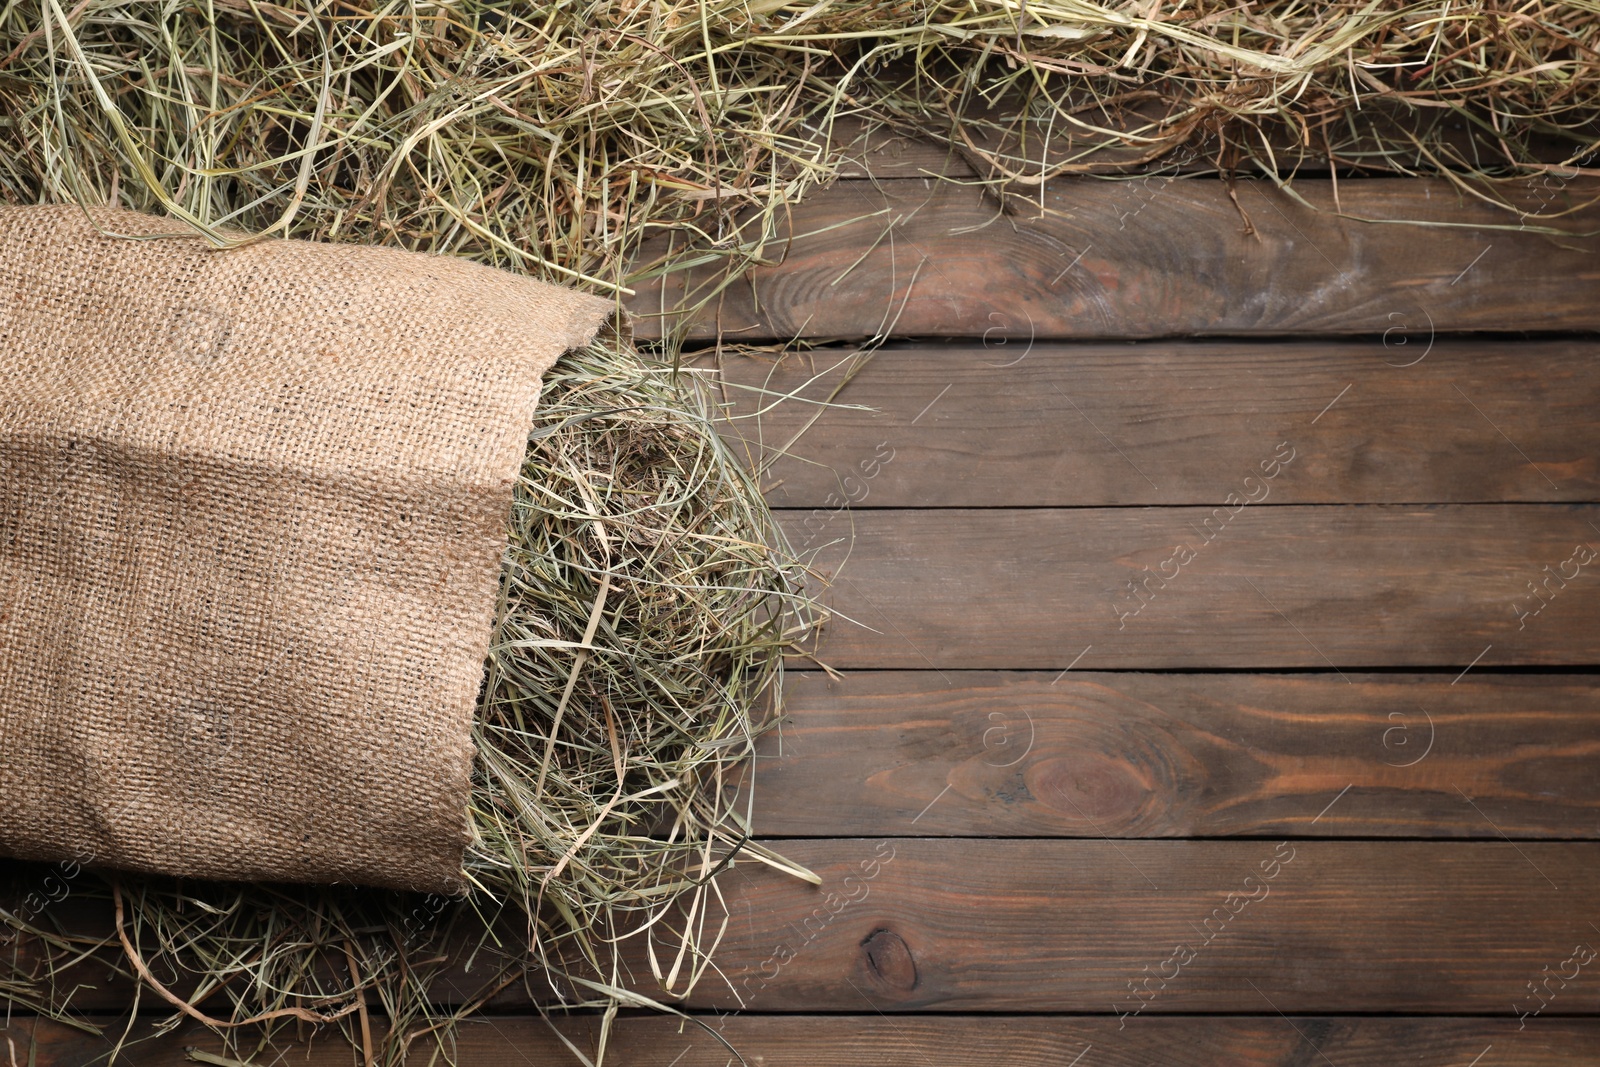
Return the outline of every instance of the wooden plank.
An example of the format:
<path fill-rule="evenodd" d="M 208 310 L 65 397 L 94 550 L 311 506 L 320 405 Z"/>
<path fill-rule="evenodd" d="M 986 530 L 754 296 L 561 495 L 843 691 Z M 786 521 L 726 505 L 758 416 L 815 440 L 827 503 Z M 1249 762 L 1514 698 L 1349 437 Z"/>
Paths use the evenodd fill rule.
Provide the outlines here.
<path fill-rule="evenodd" d="M 783 842 L 782 853 L 821 876 L 821 888 L 742 862 L 722 884 L 732 918 L 717 959 L 727 985 L 708 980 L 690 998 L 697 1006 L 775 1011 L 906 1011 L 1135 1012 L 1504 1013 L 1539 1008 L 1527 984 L 1572 967 L 1574 944 L 1600 945 L 1592 920 L 1593 882 L 1600 873 L 1600 843 L 1287 842 L 832 839 Z M 1600 984 L 1591 961 L 1545 995 L 1545 1015 L 1600 1011 Z"/>
<path fill-rule="evenodd" d="M 1120 1029 L 1116 1016 L 987 1017 L 983 1016 L 912 1016 L 890 1019 L 870 1013 L 838 1016 L 734 1015 L 685 1024 L 669 1018 L 623 1016 L 613 1028 L 606 1062 L 631 1067 L 726 1067 L 737 1062 L 724 1040 L 749 1064 L 764 1067 L 859 1067 L 865 1054 L 882 1067 L 1087 1067 L 1211 1067 L 1223 1063 L 1247 1063 L 1254 1067 L 1304 1067 L 1327 1060 L 1341 1067 L 1384 1067 L 1401 1062 L 1436 1067 L 1463 1067 L 1490 1048 L 1481 1067 L 1562 1067 L 1593 1058 L 1600 1045 L 1600 1020 L 1543 1017 L 1519 1030 L 1516 1018 L 1399 1018 L 1254 1015 L 1225 1017 L 1148 1016 Z M 460 1027 L 456 1061 L 468 1067 L 526 1067 L 530 1063 L 576 1063 L 542 1019 L 515 1016 L 477 1019 Z M 36 1038 L 39 1064 L 86 1064 L 110 1046 L 59 1024 L 14 1017 L 0 1035 L 16 1043 L 19 1065 Z M 184 1048 L 221 1055 L 223 1042 L 197 1026 L 189 1024 L 168 1035 L 135 1046 L 118 1063 L 130 1067 L 191 1067 Z M 282 1062 L 313 1067 L 350 1067 L 351 1055 L 335 1038 L 325 1035 L 292 1049 Z M 598 1052 L 598 1020 L 582 1017 L 558 1021 L 559 1028 L 591 1058 Z M 380 1037 L 388 1030 L 379 1020 L 374 1033 Z"/>
<path fill-rule="evenodd" d="M 730 920 L 717 951 L 717 966 L 686 1002 L 695 1009 L 779 1011 L 1088 1012 L 1092 1013 L 1255 1012 L 1266 1010 L 1262 989 L 1283 1012 L 1496 1013 L 1539 1008 L 1528 986 L 1562 970 L 1576 943 L 1600 944 L 1600 933 L 1589 929 L 1600 845 L 1592 842 L 1194 841 L 913 838 L 776 840 L 771 847 L 820 876 L 820 888 L 751 860 L 735 861 L 718 881 Z M 1563 985 L 1544 989 L 1544 1017 L 1598 1011 L 1600 983 L 1587 963 Z M 440 1002 L 457 1003 L 482 989 L 483 973 L 434 986 Z M 630 943 L 632 984 L 660 997 L 638 939 Z M 111 1010 L 129 999 L 92 989 L 74 1001 L 80 1011 Z M 519 987 L 496 998 L 496 1011 L 528 1010 L 527 991 Z M 1305 808 L 1310 817 L 1348 800 L 1330 789 L 1331 799 Z M 94 983 L 104 972 L 91 966 L 64 977 Z M 1156 973 L 1167 977 L 1165 986 L 1141 984 Z"/>
<path fill-rule="evenodd" d="M 860 672 L 835 680 L 817 671 L 791 675 L 786 688 L 788 717 L 781 731 L 765 737 L 754 783 L 755 827 L 766 836 L 918 835 L 1128 837 L 1291 835 L 1600 838 L 1600 777 L 1594 773 L 1599 746 L 1600 686 L 1583 676 L 1469 675 L 1453 686 L 1448 677 L 1326 674 L 1299 676 L 1110 674 L 1075 671 L 1068 674 L 1000 672 Z"/>
<path fill-rule="evenodd" d="M 1554 238 L 1518 229 L 1518 216 L 1465 197 L 1444 180 L 1382 179 L 1340 183 L 1338 215 L 1331 183 L 1306 180 L 1295 185 L 1308 208 L 1265 181 L 1240 181 L 1236 205 L 1223 181 L 1144 178 L 1131 181 L 1064 179 L 1049 186 L 1038 210 L 1003 209 L 981 189 L 941 181 L 839 182 L 794 207 L 787 232 L 768 244 L 769 265 L 729 289 L 685 328 L 689 337 L 744 341 L 801 337 L 980 336 L 997 328 L 1040 338 L 1117 338 L 1241 334 L 1380 334 L 1406 315 L 1417 329 L 1425 315 L 1435 331 L 1600 329 L 1600 261 L 1595 238 Z M 631 305 L 641 337 L 657 336 L 677 318 L 659 314 L 685 305 L 684 292 L 702 292 L 706 278 L 678 272 L 662 280 L 638 282 Z M 1528 185 L 1503 190 L 1523 212 L 1574 206 L 1593 186 L 1573 183 L 1554 193 Z M 1570 233 L 1600 231 L 1600 209 L 1592 206 L 1560 220 Z M 640 264 L 652 263 L 666 246 L 653 244 L 641 252 Z M 1358 220 L 1425 221 L 1430 228 Z M 1528 300 L 1529 279 L 1538 279 L 1538 301 Z"/>
<path fill-rule="evenodd" d="M 1259 495 L 1265 481 L 1241 478 L 1234 504 L 1217 508 L 865 510 L 829 526 L 827 513 L 783 512 L 780 519 L 795 544 L 818 544 L 817 569 L 835 576 L 829 599 L 838 616 L 822 637 L 819 657 L 839 669 L 1099 669 L 1436 667 L 1443 668 L 1594 664 L 1600 647 L 1600 598 L 1588 590 L 1600 568 L 1600 508 L 1564 505 L 1338 507 L 1310 506 L 1250 507 L 1244 494 Z"/>
<path fill-rule="evenodd" d="M 1286 437 L 1297 443 L 1297 457 L 1285 476 L 1273 480 L 1267 503 L 1458 503 L 1500 501 L 1593 501 L 1600 497 L 1600 346 L 1592 341 L 1430 340 L 1421 318 L 1419 334 L 1393 333 L 1388 343 L 1308 341 L 1292 346 L 1213 342 L 1063 345 L 995 334 L 985 343 L 887 350 L 863 360 L 848 348 L 794 354 L 780 361 L 726 354 L 720 362 L 731 432 L 772 450 L 769 499 L 775 506 L 830 509 L 852 501 L 867 507 L 1216 505 Z M 818 408 L 853 374 L 830 408 Z M 773 393 L 797 398 L 774 403 Z"/>

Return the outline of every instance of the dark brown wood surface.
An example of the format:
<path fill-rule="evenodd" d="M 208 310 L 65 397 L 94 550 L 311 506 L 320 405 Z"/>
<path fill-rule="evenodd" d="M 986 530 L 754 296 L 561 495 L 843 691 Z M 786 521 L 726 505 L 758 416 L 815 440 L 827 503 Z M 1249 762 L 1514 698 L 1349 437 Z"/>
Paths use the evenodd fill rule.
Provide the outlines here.
<path fill-rule="evenodd" d="M 820 889 L 753 863 L 740 863 L 723 885 L 732 918 L 717 959 L 729 982 L 705 981 L 689 1000 L 697 1006 L 772 1011 L 891 1011 L 1112 1012 L 1258 1012 L 1512 1013 L 1513 1004 L 1531 1002 L 1526 984 L 1554 971 L 1579 972 L 1573 946 L 1600 941 L 1587 922 L 1600 869 L 1600 843 L 1499 842 L 836 839 L 786 841 L 781 852 L 821 876 Z M 1600 1012 L 1600 982 L 1575 979 L 1549 999 L 1544 1015 Z"/>
<path fill-rule="evenodd" d="M 836 183 L 795 208 L 785 231 L 767 244 L 768 266 L 731 286 L 687 329 L 692 337 L 733 340 L 890 336 L 909 337 L 1126 338 L 1229 334 L 1380 334 L 1403 322 L 1415 331 L 1600 329 L 1600 266 L 1591 238 L 1545 236 L 1520 216 L 1468 197 L 1444 180 L 1380 179 L 1340 183 L 1338 205 L 1330 182 L 1298 182 L 1298 200 L 1266 181 L 1239 181 L 1235 195 L 1218 179 L 1141 178 L 1134 180 L 1079 179 L 1051 185 L 1036 210 L 1004 207 L 980 188 L 929 179 Z M 676 273 L 663 281 L 638 283 L 631 303 L 641 337 L 657 336 L 668 322 L 659 315 L 705 281 Z M 1520 211 L 1566 210 L 1593 198 L 1594 188 L 1574 182 L 1550 195 L 1536 187 L 1503 189 Z M 1600 208 L 1590 206 L 1557 220 L 1566 233 L 1600 231 Z M 1538 278 L 1537 300 L 1528 299 L 1528 279 Z M 663 250 L 652 246 L 642 254 L 648 263 Z"/>
<path fill-rule="evenodd" d="M 838 680 L 813 671 L 788 678 L 786 724 L 764 740 L 754 780 L 755 823 L 765 834 L 821 837 L 907 834 L 1000 837 L 1212 837 L 1219 836 L 1600 838 L 1600 698 L 1589 676 L 1468 675 L 1458 683 L 1439 675 L 1284 675 L 1099 673 L 1074 669 L 1070 673 L 885 671 L 853 672 Z"/>
<path fill-rule="evenodd" d="M 1218 504 L 1287 437 L 1300 449 L 1286 477 L 1275 479 L 1266 503 L 1445 503 L 1600 500 L 1600 346 L 1592 341 L 1459 340 L 1430 336 L 1425 321 L 1412 315 L 1413 331 L 1397 324 L 1386 340 L 1301 343 L 1288 354 L 1279 342 L 1227 342 L 1063 345 L 996 333 L 985 341 L 892 349 L 865 356 L 848 347 L 793 354 L 781 361 L 728 354 L 719 367 L 732 432 L 772 452 L 770 500 L 781 507 L 997 507 Z"/>
<path fill-rule="evenodd" d="M 820 569 L 835 575 L 830 597 L 838 616 L 822 639 L 818 657 L 835 668 L 958 669 L 1100 669 L 1433 667 L 1455 671 L 1511 665 L 1576 665 L 1596 662 L 1600 599 L 1591 588 L 1600 576 L 1600 506 L 1507 504 L 1491 506 L 1315 506 L 1187 508 L 866 510 L 823 524 L 809 512 L 783 513 L 792 541 L 818 546 Z"/>
<path fill-rule="evenodd" d="M 874 1013 L 812 1017 L 747 1015 L 713 1016 L 686 1023 L 664 1018 L 623 1017 L 612 1032 L 607 1062 L 629 1067 L 728 1067 L 737 1062 L 723 1043 L 747 1052 L 751 1067 L 922 1067 L 1072 1067 L 1208 1067 L 1243 1063 L 1255 1067 L 1305 1067 L 1330 1061 L 1340 1067 L 1388 1067 L 1400 1063 L 1444 1067 L 1465 1067 L 1481 1054 L 1480 1067 L 1566 1067 L 1591 1061 L 1600 1047 L 1600 1020 L 1541 1017 L 1519 1029 L 1517 1018 L 1405 1018 L 1285 1016 L 1265 1011 L 1250 1016 L 1146 1016 L 1120 1028 L 1116 1016 L 885 1016 Z M 515 1067 L 573 1062 L 543 1019 L 504 1015 L 464 1024 L 458 1040 L 459 1062 L 470 1067 Z M 110 1045 L 58 1024 L 13 1019 L 0 1033 L 16 1045 L 20 1066 L 34 1049 L 37 1064 L 85 1064 Z M 189 1067 L 197 1062 L 184 1049 L 221 1054 L 221 1041 L 195 1026 L 127 1049 L 125 1067 Z M 332 1040 L 320 1040 L 285 1062 L 308 1067 L 350 1067 L 350 1053 Z M 598 1022 L 568 1019 L 555 1025 L 588 1055 L 598 1050 Z"/>

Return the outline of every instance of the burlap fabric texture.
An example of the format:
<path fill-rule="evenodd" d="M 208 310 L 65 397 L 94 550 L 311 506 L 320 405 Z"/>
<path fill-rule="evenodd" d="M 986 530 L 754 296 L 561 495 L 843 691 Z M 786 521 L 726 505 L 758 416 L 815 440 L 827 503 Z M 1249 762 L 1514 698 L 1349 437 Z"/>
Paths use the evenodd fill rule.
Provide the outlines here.
<path fill-rule="evenodd" d="M 472 754 L 471 727 L 487 654 L 512 494 L 545 369 L 565 350 L 588 342 L 614 309 L 608 301 L 452 259 L 385 249 L 272 240 L 216 251 L 179 223 L 121 211 L 0 207 L 0 853 L 215 879 L 343 882 L 445 892 L 461 889 Z"/>

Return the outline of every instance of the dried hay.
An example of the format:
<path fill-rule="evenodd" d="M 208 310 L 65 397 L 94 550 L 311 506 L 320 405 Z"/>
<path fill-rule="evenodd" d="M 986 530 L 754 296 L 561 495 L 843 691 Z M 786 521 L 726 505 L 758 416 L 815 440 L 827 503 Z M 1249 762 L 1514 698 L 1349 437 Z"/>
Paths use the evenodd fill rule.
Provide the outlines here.
<path fill-rule="evenodd" d="M 74 1024 L 73 993 L 106 966 L 142 981 L 141 995 L 173 1011 L 163 1030 L 191 1018 L 219 1030 L 232 1056 L 244 1058 L 295 1023 L 335 1024 L 372 1063 L 403 1063 L 420 1042 L 449 1056 L 453 1020 L 520 983 L 533 1003 L 571 1007 L 650 1003 L 623 990 L 623 953 L 632 938 L 666 995 L 684 995 L 701 976 L 722 926 L 713 875 L 736 855 L 811 878 L 748 840 L 748 813 L 738 809 L 731 770 L 747 759 L 777 700 L 784 651 L 814 620 L 797 570 L 749 472 L 715 430 L 709 394 L 690 375 L 647 364 L 612 337 L 564 356 L 550 373 L 514 501 L 502 594 L 476 730 L 478 753 L 471 803 L 474 838 L 465 862 L 474 890 L 462 900 L 341 887 L 209 884 L 78 870 L 93 859 L 66 865 L 54 877 L 82 900 L 110 899 L 117 920 L 109 937 L 86 936 L 46 908 L 32 914 L 13 899 L 2 917 L 33 946 L 0 985 L 13 1004 Z M 380 1010 L 392 1024 L 375 1031 L 367 1012 Z M 468 973 L 445 970 L 470 957 Z"/>

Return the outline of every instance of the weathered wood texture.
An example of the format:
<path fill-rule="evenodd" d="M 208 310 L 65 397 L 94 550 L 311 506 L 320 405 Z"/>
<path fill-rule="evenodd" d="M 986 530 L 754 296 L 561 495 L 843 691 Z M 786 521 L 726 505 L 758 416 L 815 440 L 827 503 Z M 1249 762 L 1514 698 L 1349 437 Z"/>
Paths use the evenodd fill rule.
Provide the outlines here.
<path fill-rule="evenodd" d="M 779 362 L 732 354 L 720 361 L 731 431 L 774 451 L 769 500 L 781 507 L 1010 507 L 1219 504 L 1286 437 L 1300 448 L 1292 466 L 1272 483 L 1266 503 L 1457 503 L 1503 501 L 1593 501 L 1600 497 L 1600 345 L 1594 342 L 1433 339 L 1420 316 L 1410 316 L 1413 333 L 1397 322 L 1387 341 L 1302 343 L 1289 353 L 1279 344 L 1213 342 L 1061 345 L 996 333 L 984 342 L 885 350 L 865 359 L 844 348 L 794 354 Z M 829 407 L 818 409 L 853 374 Z M 793 393 L 806 402 L 772 400 Z"/>
<path fill-rule="evenodd" d="M 820 890 L 752 863 L 740 863 L 724 884 L 732 918 L 717 961 L 733 988 L 707 981 L 690 1000 L 698 1006 L 776 1011 L 907 1010 L 1061 1012 L 1260 1012 L 1512 1013 L 1514 1004 L 1537 1009 L 1526 984 L 1562 970 L 1569 984 L 1549 986 L 1543 1015 L 1600 1012 L 1600 985 L 1571 961 L 1575 944 L 1600 941 L 1585 920 L 1600 869 L 1600 843 L 941 840 L 841 840 L 784 842 L 782 852 L 822 876 Z"/>
<path fill-rule="evenodd" d="M 737 340 L 806 337 L 996 336 L 1083 338 L 1299 333 L 1380 334 L 1405 317 L 1416 330 L 1428 321 L 1434 331 L 1600 329 L 1600 263 L 1593 238 L 1554 238 L 1518 229 L 1519 216 L 1465 197 L 1444 180 L 1384 179 L 1340 183 L 1339 215 L 1330 182 L 1302 181 L 1295 187 L 1313 211 L 1266 181 L 1237 182 L 1237 205 L 1223 181 L 1148 178 L 1126 181 L 1080 178 L 1051 183 L 1037 210 L 1004 209 L 979 189 L 940 181 L 838 182 L 794 208 L 787 233 L 769 242 L 767 266 L 729 288 L 688 330 L 692 337 Z M 658 335 L 685 291 L 704 284 L 692 275 L 675 274 L 660 282 L 640 284 L 631 303 L 641 337 Z M 1529 186 L 1508 191 L 1521 211 L 1574 206 L 1587 187 L 1572 183 L 1553 194 Z M 1600 230 L 1600 208 L 1591 206 L 1561 220 L 1570 233 Z M 1441 224 L 1430 228 L 1357 220 L 1418 221 Z M 1527 299 L 1529 278 L 1540 279 L 1537 302 Z M 646 264 L 663 250 L 652 246 L 640 255 Z"/>
<path fill-rule="evenodd" d="M 1281 835 L 1600 838 L 1600 695 L 1589 678 L 1471 674 L 1453 686 L 1448 677 L 1320 674 L 1307 676 L 1106 674 L 1074 671 L 1063 676 L 1016 672 L 859 672 L 834 680 L 816 671 L 791 676 L 787 684 L 788 721 L 765 740 L 754 782 L 755 824 L 764 834 L 825 837 L 887 835 L 1134 837 Z"/>
<path fill-rule="evenodd" d="M 864 1014 L 818 1017 L 752 1016 L 706 1017 L 702 1025 L 661 1018 L 622 1018 L 613 1031 L 606 1062 L 626 1067 L 726 1067 L 736 1062 L 728 1045 L 759 1067 L 948 1067 L 1207 1067 L 1234 1063 L 1259 1067 L 1305 1067 L 1330 1061 L 1340 1067 L 1383 1067 L 1403 1063 L 1440 1067 L 1464 1067 L 1485 1051 L 1480 1067 L 1571 1067 L 1600 1055 L 1600 1020 L 1539 1017 L 1520 1030 L 1516 1018 L 1335 1018 L 1262 1014 L 1236 1017 L 1145 1016 L 1121 1028 L 1115 1016 L 994 1017 L 976 1016 L 909 1016 L 890 1019 L 864 1010 Z M 479 1019 L 463 1025 L 456 1047 L 463 1067 L 522 1067 L 573 1062 L 542 1019 L 513 1016 Z M 36 1048 L 36 1064 L 86 1065 L 110 1045 L 58 1024 L 13 1018 L 0 1034 L 16 1043 L 18 1065 Z M 172 1034 L 133 1046 L 118 1063 L 130 1067 L 192 1067 L 185 1048 L 220 1054 L 222 1043 L 197 1027 L 185 1026 Z M 350 1067 L 352 1055 L 334 1039 L 323 1038 L 282 1061 L 306 1067 Z M 558 1020 L 557 1027 L 591 1057 L 597 1052 L 599 1024 L 593 1017 Z"/>
<path fill-rule="evenodd" d="M 839 616 L 821 639 L 819 658 L 834 667 L 924 669 L 1097 669 L 1439 667 L 1594 664 L 1600 652 L 1600 599 L 1587 589 L 1600 567 L 1600 507 L 1578 505 L 1266 507 L 1242 505 L 1212 508 L 865 511 L 831 518 L 828 512 L 785 512 L 782 519 L 794 543 L 821 546 L 820 569 L 837 572 L 830 599 Z M 1239 474 L 1240 499 L 1268 483 Z"/>

